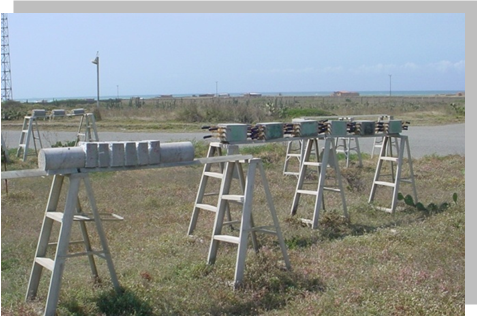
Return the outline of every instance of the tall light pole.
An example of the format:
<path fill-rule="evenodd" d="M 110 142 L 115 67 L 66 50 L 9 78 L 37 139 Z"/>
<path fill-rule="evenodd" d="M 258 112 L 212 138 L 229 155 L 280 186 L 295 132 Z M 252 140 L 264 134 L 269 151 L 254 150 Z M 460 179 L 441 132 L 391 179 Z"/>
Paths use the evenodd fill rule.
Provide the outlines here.
<path fill-rule="evenodd" d="M 100 91 L 99 84 L 99 52 L 98 50 L 96 58 L 91 62 L 94 64 L 96 64 L 97 68 L 97 108 L 99 108 Z"/>
<path fill-rule="evenodd" d="M 218 97 L 218 81 L 216 81 L 216 97 Z"/>
<path fill-rule="evenodd" d="M 392 75 L 390 73 L 389 75 L 389 96 L 391 96 L 391 79 Z"/>

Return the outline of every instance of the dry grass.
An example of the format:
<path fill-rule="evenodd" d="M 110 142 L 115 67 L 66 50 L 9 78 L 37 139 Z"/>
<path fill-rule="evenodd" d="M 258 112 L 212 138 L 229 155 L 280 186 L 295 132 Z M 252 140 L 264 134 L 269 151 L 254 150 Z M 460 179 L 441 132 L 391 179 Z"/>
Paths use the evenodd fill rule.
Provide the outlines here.
<path fill-rule="evenodd" d="M 449 202 L 450 208 L 434 212 L 420 211 L 399 201 L 401 209 L 394 214 L 383 213 L 367 203 L 376 161 L 365 155 L 363 167 L 342 168 L 350 220 L 343 219 L 340 208 L 334 209 L 335 197 L 326 197 L 327 211 L 321 214 L 321 225 L 319 231 L 303 226 L 297 217 L 310 217 L 311 202 L 302 202 L 296 217 L 290 217 L 290 209 L 297 178 L 282 175 L 285 148 L 282 143 L 243 149 L 264 160 L 267 177 L 290 257 L 292 271 L 283 271 L 279 249 L 273 238 L 260 236 L 260 253 L 248 253 L 243 287 L 235 291 L 229 286 L 234 277 L 236 246 L 221 244 L 216 263 L 211 266 L 206 264 L 213 218 L 210 212 L 202 212 L 193 237 L 186 235 L 201 174 L 202 167 L 186 167 L 92 174 L 91 178 L 99 211 L 118 213 L 126 219 L 121 222 L 105 222 L 105 228 L 119 280 L 124 290 L 122 294 L 113 293 L 104 261 L 98 261 L 102 284 L 91 281 L 88 260 L 82 257 L 68 259 L 61 287 L 58 315 L 411 315 L 463 315 L 465 301 L 465 176 L 465 158 L 460 156 L 430 156 L 415 160 L 413 165 L 419 199 L 423 204 Z M 3 315 L 37 315 L 46 300 L 48 272 L 44 274 L 37 301 L 25 303 L 24 298 L 51 180 L 47 178 L 8 180 L 8 195 L 2 180 L 1 212 L 2 290 L 1 303 Z M 265 200 L 259 184 L 255 192 L 254 209 L 257 220 L 268 220 Z M 8 169 L 35 167 L 33 161 L 26 165 L 15 162 Z M 205 146 L 197 144 L 197 156 L 205 155 Z M 451 198 L 454 192 L 459 196 L 455 204 Z M 390 202 L 383 193 L 380 202 Z M 403 194 L 411 193 L 403 186 Z M 93 243 L 99 240 L 93 233 Z M 80 200 L 85 201 L 84 192 Z"/>

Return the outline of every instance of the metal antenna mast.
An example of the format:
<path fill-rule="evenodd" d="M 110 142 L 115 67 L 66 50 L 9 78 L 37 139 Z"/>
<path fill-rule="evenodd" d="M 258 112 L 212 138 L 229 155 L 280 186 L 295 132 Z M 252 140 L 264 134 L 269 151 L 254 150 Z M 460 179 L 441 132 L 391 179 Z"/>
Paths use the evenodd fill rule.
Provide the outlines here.
<path fill-rule="evenodd" d="M 2 42 L 1 46 L 2 50 L 2 94 L 2 101 L 7 100 L 13 100 L 12 89 L 11 77 L 10 56 L 9 44 L 8 25 L 8 18 L 6 13 L 1 13 L 1 22 Z"/>

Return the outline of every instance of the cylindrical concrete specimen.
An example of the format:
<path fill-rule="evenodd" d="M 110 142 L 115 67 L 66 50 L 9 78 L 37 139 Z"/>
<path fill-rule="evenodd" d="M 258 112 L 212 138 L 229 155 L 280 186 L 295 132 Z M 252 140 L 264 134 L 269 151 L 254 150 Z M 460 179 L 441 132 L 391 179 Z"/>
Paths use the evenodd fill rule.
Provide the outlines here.
<path fill-rule="evenodd" d="M 125 158 L 124 160 L 125 154 L 124 143 L 122 142 L 111 142 L 110 144 L 109 142 L 110 154 L 110 167 L 123 167 L 125 162 Z"/>
<path fill-rule="evenodd" d="M 40 169 L 45 170 L 75 169 L 80 168 L 89 168 L 132 167 L 165 163 L 186 162 L 194 160 L 195 153 L 193 144 L 189 142 L 161 143 L 158 141 L 146 141 L 144 142 L 82 142 L 76 147 L 65 147 L 41 149 L 38 156 L 38 164 Z"/>
<path fill-rule="evenodd" d="M 160 143 L 160 162 L 163 163 L 179 162 L 188 161 L 193 161 L 195 153 L 193 144 L 190 142 L 176 142 L 172 143 Z"/>
<path fill-rule="evenodd" d="M 138 164 L 137 150 L 136 146 L 136 142 L 124 142 L 125 158 L 125 163 L 124 161 L 125 166 L 137 166 Z"/>
<path fill-rule="evenodd" d="M 149 155 L 149 164 L 153 165 L 154 164 L 158 164 L 161 162 L 160 159 L 160 141 L 156 140 L 150 140 L 152 141 L 148 141 L 149 145 L 148 147 Z"/>
<path fill-rule="evenodd" d="M 84 168 L 86 161 L 84 149 L 81 147 L 60 147 L 58 148 L 47 148 L 39 150 L 38 159 L 38 163 L 39 169 L 46 170 L 73 169 L 80 168 Z"/>
<path fill-rule="evenodd" d="M 98 147 L 97 143 L 91 142 L 86 142 L 84 143 L 80 143 L 80 147 L 82 147 L 86 155 L 86 160 L 85 167 L 88 168 L 93 168 L 98 167 Z"/>
<path fill-rule="evenodd" d="M 148 146 L 149 146 L 148 142 L 141 141 L 137 141 L 139 142 L 136 142 L 137 153 L 137 157 L 138 165 L 148 165 L 149 163 L 149 150 Z"/>

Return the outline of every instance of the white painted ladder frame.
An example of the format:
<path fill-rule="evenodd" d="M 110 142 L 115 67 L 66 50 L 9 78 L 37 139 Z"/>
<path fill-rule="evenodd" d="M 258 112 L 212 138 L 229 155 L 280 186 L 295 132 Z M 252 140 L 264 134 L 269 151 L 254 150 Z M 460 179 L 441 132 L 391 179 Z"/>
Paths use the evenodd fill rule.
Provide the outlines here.
<path fill-rule="evenodd" d="M 349 167 L 350 155 L 351 151 L 355 151 L 357 153 L 359 161 L 359 167 L 362 167 L 362 159 L 359 142 L 359 137 L 355 136 L 349 136 L 345 137 L 337 137 L 336 140 L 336 152 L 340 152 L 344 153 L 346 160 L 346 167 Z M 351 144 L 352 140 L 353 141 L 355 142 L 355 146 L 353 148 Z M 339 149 L 341 147 L 344 149 Z M 341 142 L 342 144 L 339 143 Z"/>
<path fill-rule="evenodd" d="M 41 148 L 42 148 L 42 144 L 38 124 L 34 115 L 30 116 L 26 116 L 25 115 L 19 142 L 19 147 L 18 147 L 16 156 L 19 158 L 23 150 L 23 161 L 26 161 L 31 138 L 33 139 L 33 143 L 36 155 L 38 154 L 38 150 L 36 140 L 38 140 Z"/>
<path fill-rule="evenodd" d="M 203 169 L 198 191 L 195 202 L 188 230 L 188 235 L 192 235 L 196 227 L 200 211 L 205 210 L 213 212 L 217 212 L 218 206 L 216 205 L 204 204 L 203 200 L 205 196 L 215 195 L 219 196 L 219 192 L 205 192 L 207 187 L 209 177 L 220 179 L 223 181 L 224 173 L 224 163 L 220 161 L 220 172 L 216 172 L 210 171 L 214 163 L 205 163 Z M 209 144 L 209 148 L 207 154 L 208 158 L 216 156 L 214 155 L 222 156 L 222 147 L 226 145 L 227 155 L 232 155 L 239 154 L 239 149 L 237 145 L 222 144 L 218 142 L 213 142 Z M 226 205 L 226 208 L 228 223 L 233 230 L 233 223 L 228 205 Z M 243 190 L 245 181 L 241 178 L 242 188 Z M 242 177 L 244 173 L 237 172 L 238 176 Z"/>
<path fill-rule="evenodd" d="M 119 291 L 120 287 L 114 267 L 99 213 L 97 208 L 88 174 L 82 173 L 77 174 L 61 175 L 54 176 L 48 200 L 42 227 L 26 295 L 26 300 L 30 300 L 36 297 L 43 268 L 45 268 L 51 271 L 50 283 L 48 293 L 44 314 L 46 316 L 54 316 L 56 313 L 56 308 L 58 303 L 63 272 L 65 265 L 65 260 L 70 257 L 85 255 L 88 256 L 92 271 L 93 277 L 98 278 L 96 266 L 94 262 L 93 255 L 95 255 L 106 260 L 112 282 L 115 289 Z M 92 211 L 97 232 L 100 239 L 102 250 L 98 251 L 93 251 L 91 247 L 84 223 L 84 217 L 78 214 L 79 209 L 78 193 L 83 179 L 86 191 Z M 83 241 L 85 245 L 85 252 L 68 254 L 71 232 L 73 221 L 79 221 L 83 235 Z M 52 227 L 55 221 L 60 222 L 61 227 L 57 243 L 56 252 L 53 260 L 46 257 Z M 57 212 L 58 203 L 65 176 L 69 178 L 69 183 L 64 210 L 64 212 Z"/>
<path fill-rule="evenodd" d="M 76 144 L 77 145 L 79 141 L 90 142 L 99 141 L 98 133 L 97 131 L 94 114 L 92 113 L 84 113 L 81 118 L 79 127 L 77 135 Z M 84 127 L 84 132 L 83 130 Z"/>
<path fill-rule="evenodd" d="M 255 233 L 258 232 L 276 235 L 281 249 L 286 268 L 290 270 L 291 266 L 277 216 L 276 213 L 261 159 L 254 158 L 250 160 L 227 162 L 225 167 L 224 178 L 221 185 L 218 210 L 216 215 L 208 259 L 208 264 L 214 264 L 216 260 L 218 248 L 220 242 L 226 242 L 233 243 L 238 245 L 235 274 L 234 279 L 234 287 L 237 288 L 243 281 L 247 251 L 248 237 L 252 235 L 252 243 L 255 251 L 258 252 L 258 246 L 255 237 Z M 257 166 L 258 166 L 262 179 L 262 184 L 267 200 L 267 204 L 273 220 L 273 225 L 269 226 L 255 227 L 253 219 L 252 212 L 255 177 Z M 233 201 L 242 205 L 242 210 L 240 231 L 238 237 L 229 235 L 222 234 L 222 229 L 227 201 Z M 234 170 L 244 171 L 241 167 L 237 169 L 234 165 L 242 165 L 243 163 L 248 165 L 245 187 L 245 191 L 243 195 L 237 195 L 229 194 L 230 187 Z"/>
<path fill-rule="evenodd" d="M 406 135 L 388 135 L 383 137 L 382 147 L 381 148 L 376 170 L 368 202 L 369 203 L 374 201 L 376 191 L 378 186 L 385 186 L 393 188 L 391 204 L 390 208 L 378 207 L 377 208 L 391 213 L 395 212 L 400 185 L 401 182 L 410 183 L 412 187 L 413 198 L 416 204 L 417 202 L 417 192 L 414 178 L 410 148 L 408 138 Z M 391 174 L 392 182 L 381 180 L 381 170 L 385 161 L 391 162 Z M 407 154 L 407 161 L 409 169 L 409 178 L 403 178 L 402 174 L 404 155 L 405 150 Z M 398 150 L 397 157 L 392 156 L 393 138 L 395 139 L 395 145 Z M 396 163 L 396 170 L 394 170 L 394 163 Z"/>
<path fill-rule="evenodd" d="M 312 229 L 317 229 L 319 225 L 319 217 L 320 209 L 324 207 L 324 190 L 328 191 L 340 193 L 341 197 L 344 216 L 348 217 L 346 202 L 336 152 L 335 143 L 335 139 L 331 137 L 326 137 L 323 152 L 319 154 L 318 138 L 308 139 L 307 141 L 299 176 L 291 209 L 291 214 L 292 216 L 296 215 L 301 195 L 303 194 L 312 195 L 316 198 L 314 207 L 313 218 L 312 220 L 306 219 L 302 219 L 302 221 L 312 226 Z M 318 185 L 317 190 L 304 190 L 303 187 L 305 180 L 308 166 L 318 168 Z M 326 171 L 328 166 L 333 167 L 335 174 L 335 180 L 337 181 L 338 187 L 325 187 Z M 318 157 L 322 161 L 314 162 L 310 161 L 310 155 L 314 145 Z"/>
<path fill-rule="evenodd" d="M 377 149 L 378 147 L 381 153 L 381 148 L 383 147 L 383 143 L 384 139 L 386 136 L 379 136 L 374 138 L 373 145 L 370 158 L 373 158 L 376 147 Z M 398 150 L 398 146 L 396 142 L 391 140 L 387 145 L 389 150 L 393 151 L 392 150 L 393 145 L 396 149 L 397 152 Z"/>
<path fill-rule="evenodd" d="M 283 175 L 294 175 L 298 177 L 302 159 L 304 151 L 304 140 L 302 139 L 295 139 L 297 140 L 292 140 L 287 143 L 286 155 L 284 165 L 283 171 Z M 295 171 L 289 171 L 289 166 L 290 160 L 295 158 L 298 160 L 298 171 L 294 172 Z M 294 150 L 292 146 L 296 143 L 298 143 L 298 150 Z M 296 151 L 300 151 L 297 154 Z"/>

